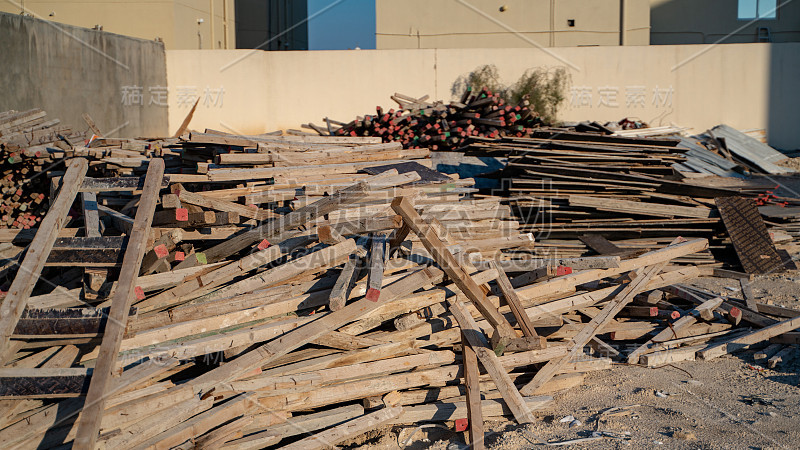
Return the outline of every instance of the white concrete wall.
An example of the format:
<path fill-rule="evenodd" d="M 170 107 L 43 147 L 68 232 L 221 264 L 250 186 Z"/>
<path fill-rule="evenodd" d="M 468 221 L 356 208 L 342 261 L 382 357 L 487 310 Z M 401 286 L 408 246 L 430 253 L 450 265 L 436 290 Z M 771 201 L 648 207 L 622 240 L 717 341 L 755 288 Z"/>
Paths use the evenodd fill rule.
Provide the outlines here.
<path fill-rule="evenodd" d="M 374 112 L 376 106 L 395 107 L 389 96 L 395 92 L 416 96 L 428 94 L 435 99 L 450 99 L 453 81 L 482 64 L 495 64 L 506 81 L 511 84 L 528 68 L 565 66 L 571 75 L 571 87 L 559 116 L 563 120 L 618 120 L 624 117 L 637 117 L 653 125 L 677 124 L 702 131 L 722 122 L 741 129 L 766 128 L 771 145 L 783 148 L 800 148 L 800 127 L 796 127 L 800 94 L 795 85 L 800 78 L 800 43 L 782 44 L 751 44 L 660 46 L 573 47 L 544 49 L 457 49 L 289 52 L 235 51 L 167 51 L 167 70 L 170 93 L 170 130 L 177 129 L 190 107 L 186 102 L 179 104 L 178 91 L 179 86 L 195 87 L 200 96 L 206 87 L 224 90 L 221 106 L 202 98 L 191 127 L 195 129 L 212 128 L 247 133 L 255 133 L 297 127 L 304 122 L 320 123 L 323 116 L 343 121 Z M 600 100 L 603 91 L 611 97 L 605 104 Z"/>

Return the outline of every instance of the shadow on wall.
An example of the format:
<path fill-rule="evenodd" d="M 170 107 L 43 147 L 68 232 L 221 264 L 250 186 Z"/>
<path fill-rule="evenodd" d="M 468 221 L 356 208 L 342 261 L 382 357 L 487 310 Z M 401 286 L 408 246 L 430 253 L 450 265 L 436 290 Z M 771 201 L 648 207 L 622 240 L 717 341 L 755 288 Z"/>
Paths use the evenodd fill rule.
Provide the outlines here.
<path fill-rule="evenodd" d="M 800 79 L 800 43 L 770 44 L 770 63 L 767 129 L 768 144 L 784 152 L 800 150 L 800 145 L 793 137 L 800 122 Z"/>

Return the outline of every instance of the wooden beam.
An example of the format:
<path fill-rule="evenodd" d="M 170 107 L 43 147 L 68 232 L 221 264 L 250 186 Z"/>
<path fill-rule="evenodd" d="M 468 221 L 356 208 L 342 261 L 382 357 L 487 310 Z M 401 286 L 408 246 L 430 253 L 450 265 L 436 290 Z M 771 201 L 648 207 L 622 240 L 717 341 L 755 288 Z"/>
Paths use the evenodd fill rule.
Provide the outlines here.
<path fill-rule="evenodd" d="M 494 261 L 491 261 L 491 265 L 497 272 L 497 276 L 496 281 L 502 293 L 525 337 L 538 339 L 539 337 L 524 308 L 518 295 L 511 284 L 511 283 L 502 267 Z M 546 341 L 540 343 L 538 349 L 546 345 Z"/>
<path fill-rule="evenodd" d="M 72 160 L 62 181 L 62 185 L 56 198 L 50 207 L 25 255 L 7 294 L 0 305 L 0 353 L 4 354 L 17 323 L 27 304 L 28 299 L 36 284 L 50 252 L 60 231 L 67 223 L 65 217 L 73 203 L 88 168 L 88 162 L 82 158 L 77 158 Z"/>
<path fill-rule="evenodd" d="M 415 424 L 430 421 L 442 422 L 468 418 L 467 404 L 463 401 L 446 401 L 406 407 L 404 413 L 391 423 L 398 424 Z M 497 417 L 511 414 L 511 410 L 502 399 L 490 399 L 481 401 L 481 407 L 484 417 Z M 527 408 L 533 411 L 543 409 L 552 403 L 552 396 L 537 396 L 535 397 L 524 397 Z"/>
<path fill-rule="evenodd" d="M 104 135 L 103 134 L 97 126 L 92 118 L 89 114 L 84 112 L 83 114 L 82 112 L 82 117 L 92 132 L 92 133 L 98 137 L 102 137 Z"/>
<path fill-rule="evenodd" d="M 97 206 L 97 195 L 93 192 L 82 192 L 81 196 L 84 219 L 84 228 L 86 237 L 100 237 L 102 234 L 102 224 L 99 218 L 99 212 Z M 91 300 L 97 298 L 102 287 L 106 280 L 108 272 L 106 269 L 96 268 L 84 268 L 84 276 L 83 280 L 84 288 L 84 298 Z"/>
<path fill-rule="evenodd" d="M 97 439 L 105 403 L 106 392 L 114 374 L 120 345 L 126 328 L 129 310 L 134 298 L 134 288 L 149 237 L 151 224 L 158 198 L 165 166 L 163 159 L 151 159 L 147 172 L 146 180 L 128 242 L 118 282 L 112 301 L 109 316 L 94 373 L 90 385 L 82 418 L 79 424 L 75 444 L 80 448 L 94 448 Z"/>
<path fill-rule="evenodd" d="M 340 273 L 335 284 L 331 290 L 329 297 L 329 308 L 333 311 L 337 311 L 344 307 L 352 289 L 355 283 L 357 268 L 361 259 L 356 255 L 352 253 Z"/>
<path fill-rule="evenodd" d="M 534 418 L 530 410 L 500 361 L 494 351 L 490 350 L 486 338 L 467 309 L 457 298 L 450 306 L 450 311 L 456 319 L 462 332 L 474 349 L 478 358 L 491 377 L 513 414 L 518 423 L 532 423 Z"/>
<path fill-rule="evenodd" d="M 386 239 L 384 235 L 376 232 L 372 237 L 367 267 L 367 290 L 366 297 L 375 301 L 379 298 L 385 268 L 386 246 Z"/>
<path fill-rule="evenodd" d="M 472 301 L 475 306 L 494 328 L 496 333 L 492 336 L 492 341 L 495 347 L 502 348 L 508 341 L 518 337 L 508 321 L 488 300 L 485 293 L 475 282 L 470 275 L 447 248 L 433 227 L 424 221 L 413 207 L 410 201 L 403 197 L 398 197 L 392 203 L 392 209 L 403 217 L 404 223 L 408 225 L 420 239 L 425 247 L 448 276 L 465 295 Z"/>
<path fill-rule="evenodd" d="M 206 196 L 201 193 L 195 193 L 187 191 L 181 184 L 174 184 L 171 189 L 173 193 L 177 195 L 179 200 L 184 203 L 223 212 L 235 213 L 242 217 L 245 217 L 261 221 L 278 216 L 274 213 L 254 207 L 243 205 L 225 200 L 213 198 Z"/>
<path fill-rule="evenodd" d="M 464 384 L 466 392 L 466 400 L 468 413 L 469 431 L 469 439 L 468 443 L 473 449 L 480 450 L 484 448 L 484 427 L 483 418 L 481 410 L 481 400 L 480 377 L 477 354 L 463 333 L 461 338 L 464 372 Z"/>

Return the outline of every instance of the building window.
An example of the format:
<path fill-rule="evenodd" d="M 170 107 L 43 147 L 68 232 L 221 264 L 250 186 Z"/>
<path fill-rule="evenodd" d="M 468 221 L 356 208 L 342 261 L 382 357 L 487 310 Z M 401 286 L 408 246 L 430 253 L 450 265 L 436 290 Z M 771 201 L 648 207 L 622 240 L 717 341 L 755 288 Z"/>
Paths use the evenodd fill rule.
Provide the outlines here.
<path fill-rule="evenodd" d="M 766 19 L 777 19 L 777 0 L 738 0 L 738 19 L 741 20 Z"/>

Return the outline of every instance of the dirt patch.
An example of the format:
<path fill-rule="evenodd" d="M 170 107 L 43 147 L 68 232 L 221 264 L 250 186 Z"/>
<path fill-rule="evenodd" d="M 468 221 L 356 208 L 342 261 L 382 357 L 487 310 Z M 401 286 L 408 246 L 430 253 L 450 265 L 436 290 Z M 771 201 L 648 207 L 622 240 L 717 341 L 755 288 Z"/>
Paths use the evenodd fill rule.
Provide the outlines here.
<path fill-rule="evenodd" d="M 763 368 L 753 360 L 753 351 L 702 362 L 685 362 L 657 369 L 620 365 L 612 370 L 588 374 L 583 386 L 556 395 L 551 407 L 538 413 L 539 422 L 521 427 L 512 422 L 486 422 L 486 447 L 501 450 L 524 449 L 539 445 L 537 438 L 548 442 L 590 437 L 593 431 L 600 430 L 618 436 L 585 443 L 580 446 L 603 449 L 658 447 L 688 449 L 725 449 L 736 448 L 769 449 L 797 448 L 800 444 L 800 365 L 797 359 L 776 371 Z M 406 448 L 455 449 L 464 447 L 464 434 L 434 428 L 417 431 Z M 372 449 L 400 449 L 398 443 L 407 439 L 415 427 L 384 428 L 382 438 L 350 443 L 355 448 L 363 444 Z M 604 419 L 598 424 L 598 414 L 608 408 L 636 405 L 629 415 Z M 570 415 L 582 423 L 576 427 L 560 420 Z"/>

